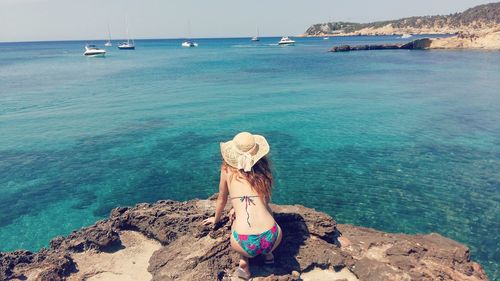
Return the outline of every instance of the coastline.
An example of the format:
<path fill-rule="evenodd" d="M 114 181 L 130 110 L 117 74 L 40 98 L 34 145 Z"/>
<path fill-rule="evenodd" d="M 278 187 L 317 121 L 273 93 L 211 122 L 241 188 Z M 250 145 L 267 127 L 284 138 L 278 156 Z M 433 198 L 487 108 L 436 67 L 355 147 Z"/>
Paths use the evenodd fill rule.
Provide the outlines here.
<path fill-rule="evenodd" d="M 230 225 L 227 217 L 223 217 L 219 225 L 214 228 L 199 225 L 201 221 L 213 213 L 215 196 L 207 200 L 194 200 L 183 202 L 163 200 L 153 204 L 139 204 L 132 208 L 117 208 L 112 211 L 110 217 L 91 226 L 75 231 L 66 237 L 58 237 L 52 240 L 49 249 L 43 249 L 36 253 L 25 251 L 0 253 L 0 280 L 122 280 L 235 280 L 231 274 L 237 263 L 238 257 L 229 248 Z M 275 216 L 285 235 L 282 244 L 276 251 L 276 263 L 273 267 L 263 266 L 257 257 L 251 264 L 254 280 L 296 280 L 300 277 L 304 280 L 334 280 L 342 278 L 346 280 L 439 280 L 489 280 L 479 264 L 470 260 L 470 252 L 466 246 L 437 234 L 413 235 L 386 233 L 369 228 L 340 224 L 326 214 L 298 205 L 272 205 Z M 336 228 L 344 234 L 339 248 Z"/>
<path fill-rule="evenodd" d="M 423 40 L 429 40 L 425 45 L 414 49 L 465 49 L 488 50 L 500 50 L 500 26 L 493 28 L 471 32 L 457 32 L 454 36 L 442 37 L 432 37 L 432 34 L 425 33 L 425 35 L 431 35 L 426 38 L 417 39 L 410 42 L 408 44 L 416 43 Z M 333 35 L 338 37 L 347 36 L 379 36 L 381 35 L 360 35 L 344 34 L 342 35 Z M 434 35 L 450 35 L 444 33 Z M 391 33 L 383 35 L 396 35 Z M 400 44 L 400 46 L 404 46 L 406 44 Z M 322 37 L 320 36 L 310 36 L 313 37 Z M 322 35 L 325 36 L 332 36 L 330 35 Z"/>

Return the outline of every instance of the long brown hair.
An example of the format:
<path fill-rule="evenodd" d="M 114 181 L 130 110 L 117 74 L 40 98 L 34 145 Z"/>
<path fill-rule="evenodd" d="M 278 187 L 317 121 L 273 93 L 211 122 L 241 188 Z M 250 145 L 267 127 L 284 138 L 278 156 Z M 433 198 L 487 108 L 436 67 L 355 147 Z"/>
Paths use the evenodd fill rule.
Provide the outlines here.
<path fill-rule="evenodd" d="M 220 168 L 230 170 L 232 175 L 236 175 L 236 179 L 243 179 L 247 181 L 250 185 L 252 189 L 256 191 L 258 195 L 270 200 L 272 191 L 273 179 L 272 173 L 270 167 L 270 162 L 268 158 L 264 156 L 252 167 L 251 171 L 247 172 L 240 170 L 229 165 L 223 160 L 222 167 Z M 228 180 L 232 181 L 232 177 Z"/>

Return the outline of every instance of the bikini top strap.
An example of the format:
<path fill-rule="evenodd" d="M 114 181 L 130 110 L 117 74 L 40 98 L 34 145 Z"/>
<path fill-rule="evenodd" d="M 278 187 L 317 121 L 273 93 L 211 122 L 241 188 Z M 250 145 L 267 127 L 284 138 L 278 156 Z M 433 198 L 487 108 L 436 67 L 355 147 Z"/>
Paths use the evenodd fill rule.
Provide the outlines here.
<path fill-rule="evenodd" d="M 246 198 L 249 198 L 262 197 L 258 195 L 254 195 L 256 196 L 242 196 L 230 197 L 228 198 L 232 200 L 235 199 L 241 199 L 243 200 L 241 201 L 246 200 Z"/>
<path fill-rule="evenodd" d="M 262 197 L 260 196 L 241 196 L 237 197 L 230 197 L 231 201 L 233 199 L 240 199 L 240 202 L 245 202 L 245 209 L 247 216 L 247 223 L 250 228 L 251 226 L 249 219 L 248 207 L 251 205 L 255 205 L 255 203 L 252 198 L 258 197 Z"/>

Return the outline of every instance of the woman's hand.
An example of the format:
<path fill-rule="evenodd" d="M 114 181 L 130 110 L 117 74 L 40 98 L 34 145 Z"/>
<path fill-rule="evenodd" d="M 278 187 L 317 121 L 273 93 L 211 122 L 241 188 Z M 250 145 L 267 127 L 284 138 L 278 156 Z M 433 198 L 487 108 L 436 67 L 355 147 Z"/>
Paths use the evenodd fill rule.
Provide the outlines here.
<path fill-rule="evenodd" d="M 210 224 L 214 225 L 215 223 L 215 217 L 210 217 L 202 221 L 202 225 L 210 225 Z"/>

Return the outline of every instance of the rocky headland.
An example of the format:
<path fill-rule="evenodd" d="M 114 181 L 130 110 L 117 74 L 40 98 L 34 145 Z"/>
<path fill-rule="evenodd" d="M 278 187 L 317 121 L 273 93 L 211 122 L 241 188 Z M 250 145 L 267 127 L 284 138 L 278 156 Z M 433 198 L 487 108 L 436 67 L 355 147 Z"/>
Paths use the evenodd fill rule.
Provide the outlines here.
<path fill-rule="evenodd" d="M 430 38 L 432 41 L 427 49 L 477 49 L 500 50 L 500 2 L 476 6 L 463 12 L 447 15 L 412 17 L 395 20 L 366 23 L 336 22 L 332 22 L 312 25 L 302 36 L 309 37 L 338 36 L 402 35 L 407 34 L 423 34 L 427 35 L 438 34 L 451 34 L 455 36 L 443 38 Z"/>
<path fill-rule="evenodd" d="M 214 197 L 208 200 L 196 200 L 181 202 L 167 200 L 151 204 L 139 204 L 132 208 L 117 208 L 112 211 L 110 217 L 93 225 L 74 232 L 66 237 L 58 237 L 52 240 L 49 248 L 35 253 L 23 250 L 0 253 L 0 280 L 104 280 L 108 281 L 169 280 L 237 280 L 232 275 L 239 257 L 229 249 L 230 222 L 225 216 L 216 227 L 201 226 L 200 221 L 214 213 Z M 434 233 L 423 235 L 390 234 L 368 228 L 339 224 L 327 215 L 299 205 L 289 206 L 272 205 L 276 220 L 282 227 L 284 234 L 282 243 L 275 252 L 276 262 L 274 266 L 264 265 L 258 257 L 250 262 L 254 280 L 407 280 L 487 280 L 487 276 L 480 265 L 470 260 L 469 249 L 461 244 Z M 339 239 L 339 231 L 344 234 Z"/>

